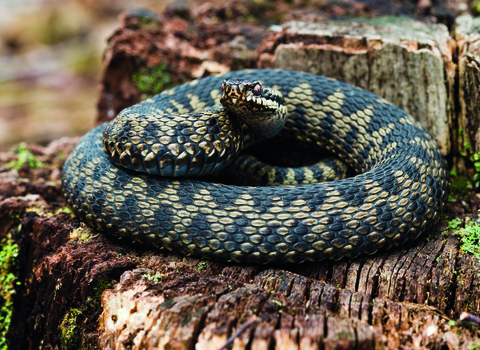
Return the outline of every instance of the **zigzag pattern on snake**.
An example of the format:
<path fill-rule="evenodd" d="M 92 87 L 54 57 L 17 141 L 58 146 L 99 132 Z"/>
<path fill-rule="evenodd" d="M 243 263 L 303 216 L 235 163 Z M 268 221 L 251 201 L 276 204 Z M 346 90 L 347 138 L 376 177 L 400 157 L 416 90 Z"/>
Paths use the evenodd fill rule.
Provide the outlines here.
<path fill-rule="evenodd" d="M 336 80 L 310 74 L 291 71 L 253 70 L 235 72 L 200 79 L 165 92 L 123 111 L 140 150 L 148 150 L 167 139 L 150 139 L 148 145 L 140 139 L 143 129 L 162 128 L 179 123 L 196 123 L 187 116 L 166 117 L 164 113 L 182 114 L 201 111 L 218 103 L 222 81 L 227 78 L 256 79 L 283 92 L 289 114 L 285 126 L 276 138 L 304 145 L 316 152 L 326 150 L 340 159 L 359 175 L 346 179 L 306 185 L 274 187 L 252 187 L 227 185 L 180 178 L 164 178 L 124 169 L 111 162 L 104 152 L 102 137 L 106 125 L 100 125 L 84 136 L 66 161 L 62 179 L 67 201 L 77 215 L 89 225 L 123 240 L 140 242 L 152 248 L 164 248 L 184 254 L 237 262 L 274 263 L 334 260 L 368 254 L 402 244 L 429 230 L 438 219 L 448 194 L 448 178 L 447 167 L 434 139 L 411 116 L 376 95 Z M 219 159 L 226 145 L 223 141 L 209 149 L 209 156 Z M 199 142 L 198 126 L 185 140 L 189 143 Z"/>

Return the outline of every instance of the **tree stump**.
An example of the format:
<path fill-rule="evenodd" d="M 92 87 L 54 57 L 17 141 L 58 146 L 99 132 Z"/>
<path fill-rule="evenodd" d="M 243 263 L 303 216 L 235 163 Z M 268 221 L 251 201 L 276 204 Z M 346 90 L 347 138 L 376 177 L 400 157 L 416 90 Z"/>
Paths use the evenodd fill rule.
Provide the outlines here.
<path fill-rule="evenodd" d="M 258 66 L 262 68 L 277 68 L 299 70 L 338 79 L 373 92 L 400 107 L 421 122 L 436 138 L 444 154 L 448 154 L 450 150 L 450 130 L 453 126 L 454 106 L 454 85 L 455 65 L 452 60 L 452 54 L 456 47 L 454 40 L 450 37 L 446 26 L 440 24 L 430 25 L 404 17 L 378 17 L 373 19 L 351 19 L 344 21 L 330 21 L 310 23 L 299 21 L 291 21 L 268 33 L 258 51 Z"/>
<path fill-rule="evenodd" d="M 459 97 L 460 109 L 458 117 L 458 126 L 456 138 L 458 139 L 458 152 L 468 157 L 475 163 L 475 167 L 480 171 L 480 112 L 478 108 L 480 101 L 479 85 L 480 81 L 480 72 L 479 68 L 480 56 L 480 47 L 478 42 L 480 38 L 480 29 L 479 31 L 480 19 L 469 16 L 462 16 L 457 18 L 456 37 L 458 43 L 459 87 Z M 478 182 L 480 178 L 474 179 Z"/>
<path fill-rule="evenodd" d="M 447 204 L 444 218 L 429 233 L 399 249 L 346 261 L 271 267 L 233 264 L 201 260 L 123 243 L 101 235 L 81 223 L 66 209 L 60 186 L 60 170 L 66 155 L 78 140 L 62 140 L 45 148 L 36 146 L 24 147 L 22 152 L 0 154 L 0 228 L 4 256 L 9 256 L 3 270 L 4 300 L 14 312 L 2 314 L 9 324 L 9 349 L 41 348 L 164 349 L 219 349 L 228 344 L 233 349 L 329 349 L 468 348 L 479 341 L 479 331 L 451 323 L 464 311 L 480 315 L 480 261 L 460 250 L 460 243 L 446 221 L 456 218 L 463 220 L 476 216 L 480 200 L 472 193 Z M 265 27 L 249 24 L 237 25 L 227 21 L 205 23 L 205 13 L 222 13 L 213 8 L 204 8 L 197 17 L 187 19 L 167 13 L 159 16 L 148 12 L 136 12 L 124 15 L 121 26 L 111 38 L 106 52 L 99 104 L 99 122 L 111 119 L 123 108 L 171 84 L 220 71 L 257 66 L 299 69 L 342 79 L 375 92 L 406 109 L 430 129 L 446 153 L 457 148 L 456 138 L 449 134 L 455 126 L 455 66 L 452 54 L 456 44 L 442 25 L 429 25 L 408 19 L 385 17 L 370 21 L 357 20 L 310 23 L 292 19 L 280 26 L 272 26 L 263 38 Z M 147 78 L 154 73 L 161 85 Z"/>

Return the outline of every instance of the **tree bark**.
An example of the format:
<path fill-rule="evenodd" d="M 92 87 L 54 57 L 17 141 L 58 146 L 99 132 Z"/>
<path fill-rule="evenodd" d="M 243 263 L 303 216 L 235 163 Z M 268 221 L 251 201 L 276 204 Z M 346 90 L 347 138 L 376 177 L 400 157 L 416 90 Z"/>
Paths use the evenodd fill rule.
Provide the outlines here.
<path fill-rule="evenodd" d="M 480 61 L 480 48 L 478 42 L 480 38 L 479 23 L 479 19 L 468 16 L 457 17 L 456 38 L 458 43 L 459 81 L 459 98 L 460 108 L 458 118 L 458 126 L 456 138 L 458 139 L 458 152 L 469 158 L 476 163 L 476 171 L 480 170 L 480 113 L 478 108 L 480 101 L 480 93 L 479 89 L 480 77 L 479 63 Z"/>

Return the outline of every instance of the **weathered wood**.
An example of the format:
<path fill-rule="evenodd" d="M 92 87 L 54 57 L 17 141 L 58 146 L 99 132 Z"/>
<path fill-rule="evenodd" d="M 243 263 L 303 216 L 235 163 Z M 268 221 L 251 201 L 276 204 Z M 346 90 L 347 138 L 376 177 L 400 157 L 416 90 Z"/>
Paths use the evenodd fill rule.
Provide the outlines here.
<path fill-rule="evenodd" d="M 351 19 L 343 21 L 330 21 L 310 23 L 299 21 L 288 22 L 268 33 L 258 50 L 258 66 L 268 68 L 272 67 L 305 71 L 342 80 L 378 94 L 411 114 L 435 136 L 444 154 L 448 154 L 451 149 L 449 128 L 453 126 L 454 108 L 454 85 L 455 65 L 451 56 L 456 47 L 445 25 L 428 25 L 408 18 L 398 17 L 381 17 L 373 19 Z"/>
<path fill-rule="evenodd" d="M 437 306 L 441 310 L 445 310 L 450 317 L 454 313 L 448 309 L 447 305 L 452 302 L 452 289 L 448 288 L 439 288 L 439 286 L 450 286 L 452 282 L 456 264 L 456 256 L 458 252 L 459 243 L 457 239 L 449 237 L 446 242 L 442 251 L 439 255 L 439 259 L 436 263 L 436 267 L 432 269 L 431 286 L 428 300 L 428 304 Z"/>
<path fill-rule="evenodd" d="M 477 163 L 480 159 L 480 87 L 480 26 L 480 19 L 467 15 L 457 18 L 455 35 L 458 45 L 458 58 L 459 72 L 458 76 L 459 84 L 459 101 L 460 109 L 458 117 L 458 126 L 456 135 L 454 135 L 457 140 L 458 150 L 459 153 L 472 158 Z"/>

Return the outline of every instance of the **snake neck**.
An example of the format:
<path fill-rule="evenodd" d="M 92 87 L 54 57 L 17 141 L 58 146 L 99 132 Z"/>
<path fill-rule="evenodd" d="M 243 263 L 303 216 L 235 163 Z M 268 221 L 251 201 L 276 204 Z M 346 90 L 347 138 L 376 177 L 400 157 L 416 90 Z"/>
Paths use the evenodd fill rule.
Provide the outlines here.
<path fill-rule="evenodd" d="M 260 115 L 246 116 L 242 116 L 238 115 L 237 117 L 241 119 L 246 125 L 251 136 L 247 143 L 254 143 L 274 136 L 279 133 L 284 126 L 286 122 L 287 116 L 287 108 L 284 106 L 280 106 L 277 111 L 271 115 L 267 116 Z"/>
<path fill-rule="evenodd" d="M 248 131 L 251 136 L 250 142 L 254 142 L 271 137 L 279 133 L 286 123 L 288 113 L 285 100 L 282 93 L 278 90 L 268 87 L 262 87 L 258 81 L 227 79 L 222 85 L 222 94 L 220 102 L 232 118 L 238 118 L 248 127 Z"/>

